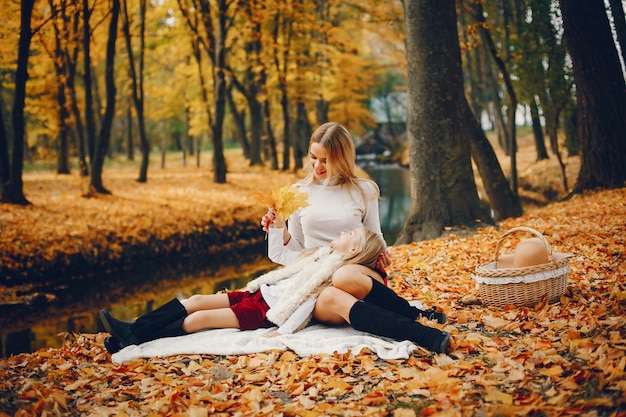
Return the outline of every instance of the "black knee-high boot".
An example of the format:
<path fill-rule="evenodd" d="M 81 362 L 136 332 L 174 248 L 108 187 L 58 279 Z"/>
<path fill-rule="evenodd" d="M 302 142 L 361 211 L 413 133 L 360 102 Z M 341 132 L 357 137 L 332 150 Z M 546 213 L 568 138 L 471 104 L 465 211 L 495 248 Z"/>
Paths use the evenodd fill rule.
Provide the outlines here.
<path fill-rule="evenodd" d="M 130 329 L 135 336 L 141 340 L 148 339 L 152 335 L 169 324 L 187 316 L 188 314 L 182 303 L 177 299 L 172 299 L 172 300 L 153 311 L 139 318 L 131 324 Z"/>
<path fill-rule="evenodd" d="M 374 334 L 380 336 L 392 338 L 398 340 L 409 340 L 435 353 L 444 353 L 448 350 L 450 336 L 448 332 L 444 332 L 438 329 L 425 326 L 418 322 L 394 312 L 364 301 L 357 301 L 350 310 L 349 315 L 350 323 L 354 329 Z"/>
<path fill-rule="evenodd" d="M 188 334 L 183 328 L 183 321 L 185 320 L 186 316 L 177 319 L 174 321 L 159 329 L 142 339 L 142 343 L 162 338 L 180 336 Z"/>
<path fill-rule="evenodd" d="M 410 305 L 408 301 L 395 293 L 394 291 L 378 281 L 372 278 L 373 285 L 371 291 L 363 300 L 374 304 L 385 309 L 415 320 L 419 317 L 425 317 L 430 320 L 435 319 L 438 323 L 442 324 L 446 322 L 446 315 L 442 312 L 438 312 L 433 306 L 433 310 L 422 310 Z"/>
<path fill-rule="evenodd" d="M 110 353 L 114 353 L 127 346 L 144 342 L 162 337 L 175 336 L 186 333 L 182 330 L 182 322 L 187 315 L 187 311 L 179 300 L 174 299 L 155 310 L 139 318 L 133 322 L 126 322 L 115 319 L 108 311 L 104 310 L 100 311 L 99 316 L 105 328 L 111 335 L 111 337 L 107 337 L 104 342 L 106 348 Z"/>

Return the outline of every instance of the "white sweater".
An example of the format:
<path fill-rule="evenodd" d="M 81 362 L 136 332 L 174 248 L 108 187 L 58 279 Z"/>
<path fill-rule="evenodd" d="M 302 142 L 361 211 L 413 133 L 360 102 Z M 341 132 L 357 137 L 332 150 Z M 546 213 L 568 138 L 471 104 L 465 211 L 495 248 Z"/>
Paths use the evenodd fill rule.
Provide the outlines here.
<path fill-rule="evenodd" d="M 330 285 L 333 274 L 341 264 L 342 256 L 332 252 L 331 247 L 321 247 L 313 253 L 299 258 L 284 267 L 273 270 L 248 283 L 246 289 L 251 292 L 255 292 L 260 289 L 265 300 L 271 308 L 266 314 L 268 320 L 280 326 L 278 331 L 283 334 L 291 333 L 305 326 L 310 321 L 317 296 L 320 290 Z"/>
<path fill-rule="evenodd" d="M 284 265 L 288 264 L 298 253 L 305 249 L 323 246 L 327 246 L 344 231 L 350 231 L 363 226 L 382 237 L 379 215 L 378 200 L 378 188 L 374 182 L 363 179 L 358 179 L 364 193 L 350 185 L 341 185 L 327 186 L 315 184 L 305 186 L 298 184 L 299 190 L 308 194 L 308 206 L 297 211 L 291 216 L 288 222 L 288 228 L 291 238 L 287 245 L 283 245 L 282 233 L 283 229 L 270 228 L 268 236 L 268 257 L 274 262 Z"/>

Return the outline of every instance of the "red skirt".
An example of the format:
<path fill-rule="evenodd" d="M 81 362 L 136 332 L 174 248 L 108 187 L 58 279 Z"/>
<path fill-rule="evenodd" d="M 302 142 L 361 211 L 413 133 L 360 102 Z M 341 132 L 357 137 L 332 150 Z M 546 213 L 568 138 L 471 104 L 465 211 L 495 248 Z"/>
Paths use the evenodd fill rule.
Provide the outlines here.
<path fill-rule="evenodd" d="M 246 291 L 227 292 L 229 299 L 230 307 L 236 316 L 239 322 L 239 328 L 242 330 L 252 330 L 260 328 L 267 328 L 276 326 L 266 318 L 266 313 L 270 308 L 263 298 L 260 290 L 253 293 Z"/>

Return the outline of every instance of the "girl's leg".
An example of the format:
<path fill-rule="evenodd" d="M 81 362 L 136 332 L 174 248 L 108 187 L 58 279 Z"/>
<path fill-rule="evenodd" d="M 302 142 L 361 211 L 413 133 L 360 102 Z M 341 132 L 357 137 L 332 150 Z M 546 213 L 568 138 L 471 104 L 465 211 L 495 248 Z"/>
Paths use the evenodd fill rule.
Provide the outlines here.
<path fill-rule="evenodd" d="M 208 329 L 229 328 L 240 328 L 239 321 L 231 308 L 225 307 L 227 308 L 220 308 L 197 311 L 188 315 L 182 323 L 182 327 L 185 332 L 190 333 Z"/>
<path fill-rule="evenodd" d="M 215 294 L 203 295 L 199 294 L 193 295 L 187 299 L 183 300 L 182 303 L 189 314 L 203 310 L 209 310 L 220 309 L 229 307 L 229 296 L 225 293 L 221 293 L 219 294 Z"/>

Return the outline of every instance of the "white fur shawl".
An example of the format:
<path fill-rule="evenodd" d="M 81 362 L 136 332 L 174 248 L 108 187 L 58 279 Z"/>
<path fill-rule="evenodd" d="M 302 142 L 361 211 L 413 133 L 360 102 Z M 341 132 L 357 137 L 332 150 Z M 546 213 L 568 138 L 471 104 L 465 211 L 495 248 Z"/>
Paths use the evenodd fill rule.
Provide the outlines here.
<path fill-rule="evenodd" d="M 285 267 L 273 270 L 248 283 L 246 289 L 251 292 L 256 292 L 264 284 L 272 284 L 291 277 L 295 278 L 287 290 L 279 300 L 278 304 L 269 310 L 266 318 L 279 326 L 283 324 L 304 301 L 311 297 L 316 297 L 320 290 L 329 285 L 333 274 L 341 264 L 342 260 L 341 256 L 332 252 L 331 247 L 320 247 L 310 255 L 299 257 Z"/>

